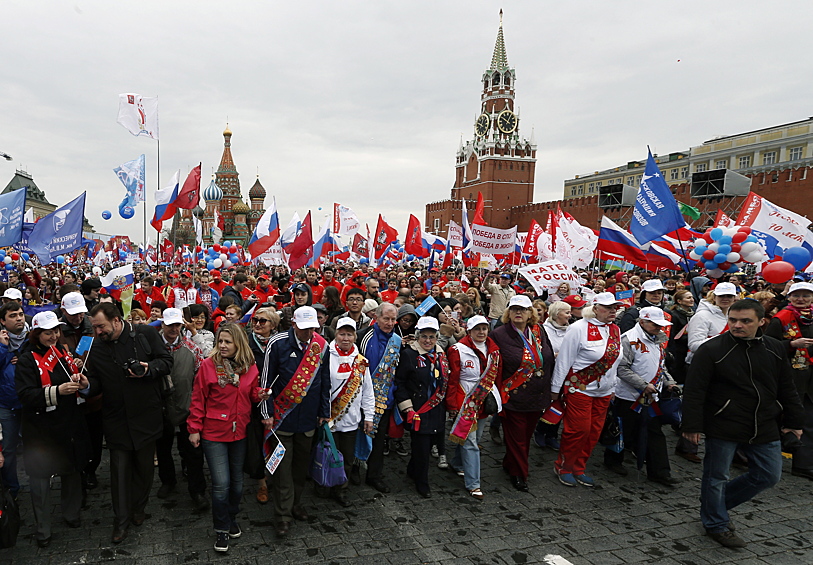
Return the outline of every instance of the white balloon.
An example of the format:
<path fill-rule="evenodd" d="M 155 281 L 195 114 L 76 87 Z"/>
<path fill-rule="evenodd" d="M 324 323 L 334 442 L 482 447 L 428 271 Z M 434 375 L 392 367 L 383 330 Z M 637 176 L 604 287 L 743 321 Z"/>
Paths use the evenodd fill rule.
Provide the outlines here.
<path fill-rule="evenodd" d="M 739 261 L 740 259 L 740 254 L 736 252 L 732 252 L 727 255 L 726 260 L 727 261 L 731 263 L 735 263 Z"/>
<path fill-rule="evenodd" d="M 8 264 L 12 263 L 12 258 L 8 255 L 3 258 L 3 262 L 6 264 Z"/>
<path fill-rule="evenodd" d="M 720 278 L 724 273 L 724 271 L 718 268 L 717 269 L 713 269 L 709 270 L 706 271 L 707 276 L 714 278 Z"/>
<path fill-rule="evenodd" d="M 230 268 L 232 265 L 231 261 L 227 259 L 223 264 L 224 268 Z"/>
<path fill-rule="evenodd" d="M 709 243 L 708 249 L 713 251 L 716 253 L 720 245 L 719 242 L 716 241 L 710 244 Z"/>
<path fill-rule="evenodd" d="M 744 256 L 743 257 L 744 260 L 750 263 L 755 263 L 759 262 L 763 260 L 763 255 L 761 250 L 752 251 Z"/>
<path fill-rule="evenodd" d="M 760 249 L 759 243 L 754 242 L 748 242 L 741 245 L 740 253 L 743 255 L 748 255 L 753 252 Z"/>
<path fill-rule="evenodd" d="M 692 249 L 689 253 L 689 257 L 693 260 L 698 261 L 701 257 L 702 256 L 698 254 L 693 250 Z"/>
<path fill-rule="evenodd" d="M 97 275 L 101 274 L 102 270 L 99 266 L 94 266 L 92 270 L 93 273 Z"/>
<path fill-rule="evenodd" d="M 226 261 L 228 257 L 225 253 L 221 253 L 219 256 L 219 257 L 222 263 Z"/>
<path fill-rule="evenodd" d="M 724 235 L 732 236 L 736 234 L 737 232 L 737 227 L 725 227 L 727 228 L 723 228 Z"/>
<path fill-rule="evenodd" d="M 223 263 L 221 259 L 219 258 L 217 258 L 213 260 L 213 264 L 216 269 L 218 269 L 222 267 Z"/>
<path fill-rule="evenodd" d="M 697 238 L 699 239 L 696 239 L 692 242 L 695 248 L 696 247 L 706 246 L 707 244 L 705 240 L 701 238 Z"/>

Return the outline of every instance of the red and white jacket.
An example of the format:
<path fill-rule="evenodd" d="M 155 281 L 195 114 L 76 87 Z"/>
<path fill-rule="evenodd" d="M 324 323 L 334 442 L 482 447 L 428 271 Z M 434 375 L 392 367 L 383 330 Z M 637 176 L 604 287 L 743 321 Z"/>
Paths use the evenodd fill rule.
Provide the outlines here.
<path fill-rule="evenodd" d="M 201 301 L 196 288 L 192 284 L 188 287 L 184 287 L 179 284 L 171 288 L 167 298 L 167 303 L 168 307 L 181 309 L 192 304 L 201 303 Z"/>
<path fill-rule="evenodd" d="M 487 365 L 487 358 L 476 346 L 468 335 L 449 348 L 446 353 L 449 364 L 449 382 L 446 397 L 446 408 L 451 411 L 459 411 L 466 395 L 479 383 L 481 376 Z M 486 341 L 486 349 L 489 356 L 496 351 L 499 357 L 499 346 L 489 337 Z M 491 391 L 497 403 L 498 411 L 502 411 L 502 403 L 496 382 Z M 481 412 L 479 418 L 486 417 Z M 498 376 L 501 372 L 501 367 L 498 371 Z"/>

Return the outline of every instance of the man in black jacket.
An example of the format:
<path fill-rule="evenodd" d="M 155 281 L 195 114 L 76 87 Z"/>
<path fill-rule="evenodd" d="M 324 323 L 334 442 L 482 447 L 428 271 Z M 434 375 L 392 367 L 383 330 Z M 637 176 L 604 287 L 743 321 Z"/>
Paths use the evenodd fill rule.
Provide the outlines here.
<path fill-rule="evenodd" d="M 706 435 L 706 451 L 701 488 L 701 520 L 708 535 L 723 546 L 737 548 L 747 545 L 735 532 L 727 512 L 779 482 L 782 469 L 780 434 L 790 432 L 800 438 L 803 421 L 803 409 L 794 385 L 791 367 L 784 353 L 784 346 L 776 338 L 756 336 L 764 318 L 764 309 L 757 300 L 745 299 L 734 303 L 728 310 L 728 331 L 704 343 L 697 351 L 690 366 L 684 393 L 683 437 L 695 444 L 699 443 L 701 431 Z M 738 448 L 748 457 L 748 472 L 729 481 L 729 467 Z"/>
<path fill-rule="evenodd" d="M 145 512 L 153 479 L 155 446 L 163 431 L 163 412 L 162 393 L 165 377 L 172 369 L 173 359 L 155 328 L 147 325 L 132 326 L 123 320 L 117 307 L 110 303 L 101 303 L 89 311 L 95 339 L 86 360 L 92 395 L 103 393 L 102 412 L 103 425 L 110 457 L 112 499 L 115 518 L 112 543 L 120 543 L 126 536 L 130 522 L 139 527 L 148 516 Z"/>

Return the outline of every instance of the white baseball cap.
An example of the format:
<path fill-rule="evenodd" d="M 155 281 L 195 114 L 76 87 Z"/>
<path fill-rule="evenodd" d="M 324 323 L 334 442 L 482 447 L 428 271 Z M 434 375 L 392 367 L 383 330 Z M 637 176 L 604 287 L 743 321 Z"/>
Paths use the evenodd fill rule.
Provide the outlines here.
<path fill-rule="evenodd" d="M 724 282 L 718 284 L 713 291 L 715 296 L 733 295 L 737 295 L 737 290 L 734 284 L 728 282 Z"/>
<path fill-rule="evenodd" d="M 519 294 L 514 296 L 509 300 L 508 307 L 516 306 L 524 308 L 532 308 L 532 303 L 530 299 L 527 295 L 523 294 Z"/>
<path fill-rule="evenodd" d="M 660 290 L 665 290 L 664 286 L 659 278 L 654 279 L 650 279 L 644 282 L 641 287 L 641 290 L 647 292 L 652 292 Z"/>
<path fill-rule="evenodd" d="M 8 288 L 1 297 L 19 301 L 22 300 L 22 293 L 19 289 L 15 288 Z"/>
<path fill-rule="evenodd" d="M 621 301 L 617 300 L 612 292 L 603 292 L 603 293 L 596 294 L 592 301 L 593 305 L 597 304 L 605 306 L 613 306 L 623 304 Z"/>
<path fill-rule="evenodd" d="M 61 303 L 62 308 L 70 315 L 74 315 L 80 313 L 86 313 L 88 312 L 84 298 L 79 292 L 70 292 L 63 297 Z"/>
<path fill-rule="evenodd" d="M 666 319 L 663 310 L 659 308 L 650 306 L 640 309 L 639 314 L 639 319 L 651 321 L 659 326 L 668 326 L 672 325 L 672 322 Z"/>
<path fill-rule="evenodd" d="M 419 331 L 426 329 L 431 329 L 437 331 L 439 330 L 439 324 L 437 319 L 433 317 L 429 316 L 424 316 L 419 319 L 416 326 L 416 330 Z"/>
<path fill-rule="evenodd" d="M 301 306 L 294 311 L 293 320 L 298 329 L 317 328 L 319 327 L 316 310 L 310 306 Z"/>
<path fill-rule="evenodd" d="M 37 314 L 33 317 L 32 324 L 32 329 L 51 329 L 61 325 L 65 325 L 64 322 L 59 321 L 56 315 L 53 311 L 45 311 Z"/>
<path fill-rule="evenodd" d="M 351 327 L 354 331 L 357 330 L 357 326 L 354 320 L 348 316 L 348 317 L 339 318 L 337 321 L 336 328 L 337 332 L 340 328 L 347 327 Z"/>
<path fill-rule="evenodd" d="M 468 330 L 471 330 L 477 326 L 484 324 L 489 325 L 488 319 L 481 315 L 477 315 L 470 318 L 467 322 L 466 326 Z"/>
<path fill-rule="evenodd" d="M 788 292 L 788 296 L 796 291 L 803 290 L 809 291 L 813 292 L 813 283 L 805 282 L 799 282 L 792 284 Z"/>
<path fill-rule="evenodd" d="M 184 324 L 183 314 L 181 310 L 176 308 L 167 308 L 162 313 L 163 317 L 160 321 L 165 325 Z"/>

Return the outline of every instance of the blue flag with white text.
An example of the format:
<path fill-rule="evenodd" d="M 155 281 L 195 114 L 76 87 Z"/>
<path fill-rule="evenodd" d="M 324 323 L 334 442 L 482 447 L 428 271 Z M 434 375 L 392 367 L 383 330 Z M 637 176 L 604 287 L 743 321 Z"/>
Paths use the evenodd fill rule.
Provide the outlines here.
<path fill-rule="evenodd" d="M 0 196 L 0 247 L 5 247 L 10 246 L 19 242 L 22 236 L 23 221 L 25 212 L 26 192 L 25 187 Z"/>
<path fill-rule="evenodd" d="M 86 193 L 84 191 L 80 196 L 39 220 L 34 226 L 29 236 L 28 246 L 36 254 L 43 265 L 49 265 L 56 256 L 71 252 L 81 247 Z"/>
<path fill-rule="evenodd" d="M 629 230 L 638 243 L 642 245 L 658 238 L 663 235 L 684 227 L 685 223 L 677 203 L 668 185 L 662 175 L 650 151 L 648 151 L 647 163 L 636 199 Z"/>

